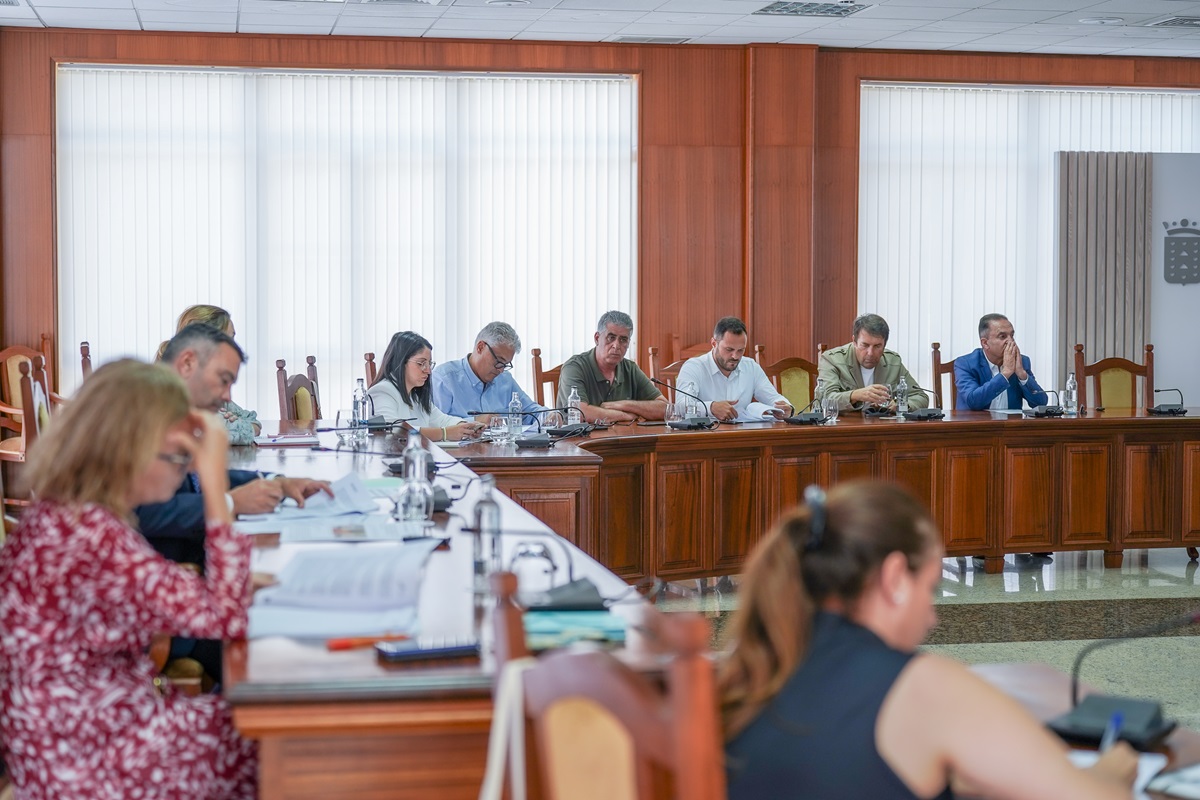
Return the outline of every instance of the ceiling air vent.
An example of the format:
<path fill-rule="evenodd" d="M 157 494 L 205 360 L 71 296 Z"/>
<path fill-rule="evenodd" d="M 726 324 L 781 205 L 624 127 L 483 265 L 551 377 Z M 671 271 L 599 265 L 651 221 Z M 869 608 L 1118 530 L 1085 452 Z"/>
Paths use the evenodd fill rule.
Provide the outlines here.
<path fill-rule="evenodd" d="M 19 0 L 0 0 L 0 6 L 20 6 Z"/>
<path fill-rule="evenodd" d="M 856 13 L 871 6 L 863 4 L 847 3 L 779 2 L 775 2 L 753 13 L 757 15 L 776 15 L 822 17 L 845 17 Z"/>
<path fill-rule="evenodd" d="M 640 36 L 630 35 L 617 37 L 611 40 L 616 43 L 657 44 L 665 45 L 668 44 L 679 44 L 686 43 L 690 37 L 647 36 Z"/>
<path fill-rule="evenodd" d="M 1143 23 L 1143 26 L 1150 27 L 1178 27 L 1185 28 L 1200 29 L 1200 17 L 1180 16 L 1174 15 Z"/>

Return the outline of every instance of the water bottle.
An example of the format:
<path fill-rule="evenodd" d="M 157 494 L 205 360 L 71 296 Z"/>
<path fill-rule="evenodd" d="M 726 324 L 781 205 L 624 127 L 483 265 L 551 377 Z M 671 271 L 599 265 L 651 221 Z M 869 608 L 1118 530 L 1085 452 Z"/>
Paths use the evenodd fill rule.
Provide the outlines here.
<path fill-rule="evenodd" d="M 829 401 L 826 397 L 826 388 L 822 379 L 817 377 L 813 390 L 813 400 L 812 407 L 825 418 L 828 419 L 830 415 L 829 411 L 827 407 Z"/>
<path fill-rule="evenodd" d="M 1064 412 L 1065 416 L 1077 416 L 1078 412 L 1078 386 L 1074 372 L 1070 372 L 1063 392 Z"/>
<path fill-rule="evenodd" d="M 409 432 L 409 440 L 404 452 L 405 481 L 396 502 L 393 517 L 399 521 L 431 524 L 434 503 L 433 489 L 428 477 L 428 453 L 421 445 L 420 433 L 414 430 Z"/>
<path fill-rule="evenodd" d="M 907 414 L 909 409 L 908 402 L 908 396 L 909 388 L 905 377 L 902 374 L 895 390 L 897 406 L 897 415 L 903 419 L 905 414 Z"/>
<path fill-rule="evenodd" d="M 484 474 L 481 479 L 482 495 L 474 507 L 473 560 L 473 573 L 475 592 L 488 592 L 487 577 L 489 573 L 500 569 L 499 547 L 500 531 L 500 508 L 494 498 L 495 479 L 491 474 Z"/>
<path fill-rule="evenodd" d="M 358 378 L 356 387 L 353 392 L 353 414 L 352 423 L 354 440 L 366 441 L 368 429 L 366 424 L 371 415 L 368 409 L 373 405 L 366 391 L 364 378 Z"/>
<path fill-rule="evenodd" d="M 689 381 L 679 387 L 685 402 L 685 418 L 694 418 L 702 416 L 700 405 L 693 395 L 697 394 L 698 388 L 693 381 Z"/>
<path fill-rule="evenodd" d="M 569 425 L 581 424 L 583 421 L 583 415 L 580 406 L 581 401 L 576 387 L 573 386 L 569 395 L 567 403 L 567 420 Z"/>
<path fill-rule="evenodd" d="M 519 392 L 513 391 L 511 400 L 508 405 L 507 424 L 507 437 L 509 441 L 513 441 L 521 435 L 523 427 L 523 405 L 520 399 Z"/>

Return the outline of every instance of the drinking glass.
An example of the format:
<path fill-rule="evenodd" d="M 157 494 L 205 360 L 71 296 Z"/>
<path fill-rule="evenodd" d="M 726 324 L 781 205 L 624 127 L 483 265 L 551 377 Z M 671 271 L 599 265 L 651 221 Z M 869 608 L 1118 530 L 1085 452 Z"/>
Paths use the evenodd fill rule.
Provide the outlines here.
<path fill-rule="evenodd" d="M 668 422 L 683 420 L 686 409 L 684 403 L 678 402 L 666 404 L 664 419 Z"/>
<path fill-rule="evenodd" d="M 564 416 L 561 411 L 551 411 L 542 415 L 542 429 L 562 427 L 565 421 Z"/>
<path fill-rule="evenodd" d="M 508 422 L 504 414 L 496 414 L 489 421 L 489 437 L 495 444 L 506 444 L 508 441 L 508 432 L 509 434 Z"/>
<path fill-rule="evenodd" d="M 827 397 L 822 402 L 823 408 L 822 413 L 826 420 L 825 424 L 833 425 L 837 423 L 840 411 L 838 401 L 831 397 Z"/>
<path fill-rule="evenodd" d="M 353 444 L 355 439 L 356 431 L 352 429 L 354 421 L 353 411 L 350 409 L 338 409 L 336 417 L 336 431 L 339 443 L 344 445 Z"/>

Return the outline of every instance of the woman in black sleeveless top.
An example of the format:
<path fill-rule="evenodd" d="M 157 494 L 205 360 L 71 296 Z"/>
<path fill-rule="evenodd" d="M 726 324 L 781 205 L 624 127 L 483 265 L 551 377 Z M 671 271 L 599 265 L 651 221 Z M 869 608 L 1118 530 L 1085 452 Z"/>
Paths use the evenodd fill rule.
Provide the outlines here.
<path fill-rule="evenodd" d="M 1111 749 L 1092 770 L 1078 770 L 1067 761 L 1065 747 L 1015 702 L 954 661 L 914 651 L 936 621 L 932 599 L 941 578 L 942 540 L 929 514 L 902 489 L 881 482 L 852 482 L 833 488 L 827 500 L 816 486 L 806 491 L 806 505 L 781 521 L 752 556 L 740 594 L 741 606 L 731 626 L 732 647 L 720 678 L 727 747 L 728 795 L 732 800 L 808 798 L 815 800 L 907 800 L 952 797 L 951 784 L 969 787 L 970 794 L 992 798 L 1074 798 L 1128 800 L 1137 758 L 1126 745 Z"/>

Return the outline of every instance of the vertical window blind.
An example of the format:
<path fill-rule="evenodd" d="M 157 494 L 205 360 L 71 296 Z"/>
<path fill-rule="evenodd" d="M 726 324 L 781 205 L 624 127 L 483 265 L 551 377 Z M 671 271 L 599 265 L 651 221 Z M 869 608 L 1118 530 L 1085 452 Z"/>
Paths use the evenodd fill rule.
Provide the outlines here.
<path fill-rule="evenodd" d="M 540 76 L 188 69 L 60 65 L 57 84 L 57 180 L 59 353 L 64 391 L 71 392 L 81 379 L 76 347 L 88 339 L 97 363 L 126 354 L 149 359 L 187 305 L 212 302 L 232 312 L 239 341 L 250 356 L 233 397 L 267 419 L 278 416 L 274 361 L 286 358 L 289 373 L 302 371 L 305 355 L 317 356 L 322 404 L 329 416 L 349 403 L 352 381 L 363 374 L 363 353 L 373 350 L 378 364 L 393 331 L 415 329 L 431 341 L 438 362 L 464 357 L 482 325 L 496 318 L 513 323 L 524 341 L 515 376 L 530 390 L 529 350 L 539 346 L 549 366 L 590 345 L 595 320 L 610 307 L 636 314 L 636 81 L 628 76 Z"/>
<path fill-rule="evenodd" d="M 859 310 L 880 313 L 891 325 L 890 348 L 899 352 L 923 386 L 932 386 L 930 343 L 940 341 L 944 361 L 978 348 L 978 317 L 990 312 L 1006 313 L 1014 324 L 1017 340 L 1044 386 L 1053 387 L 1071 354 L 1057 351 L 1056 152 L 1065 151 L 1195 152 L 1200 149 L 1200 95 L 1188 92 L 1026 87 L 866 84 L 861 86 L 858 296 Z"/>

